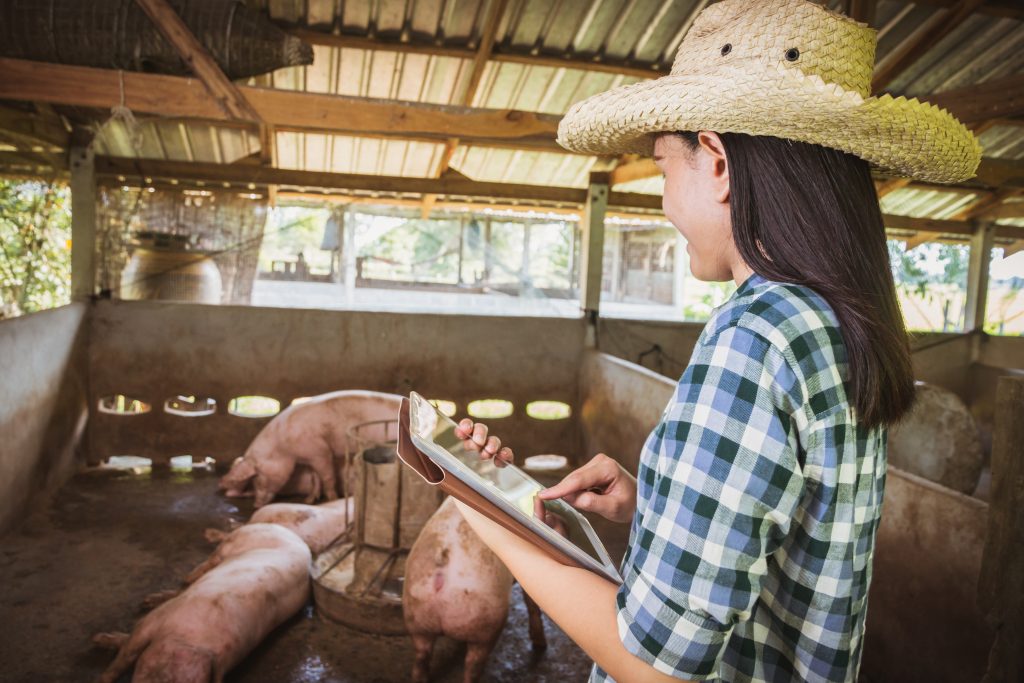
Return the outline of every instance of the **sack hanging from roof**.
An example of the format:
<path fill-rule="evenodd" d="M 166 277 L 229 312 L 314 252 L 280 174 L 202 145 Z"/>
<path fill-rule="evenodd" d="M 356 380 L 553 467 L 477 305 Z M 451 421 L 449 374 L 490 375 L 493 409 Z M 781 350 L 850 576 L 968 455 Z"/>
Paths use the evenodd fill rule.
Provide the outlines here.
<path fill-rule="evenodd" d="M 135 0 L 9 0 L 0 4 L 0 56 L 38 61 L 177 75 L 191 75 L 192 71 Z M 243 79 L 284 67 L 313 64 L 312 47 L 298 38 L 284 32 L 263 15 L 250 10 L 239 0 L 167 0 L 230 79 Z"/>

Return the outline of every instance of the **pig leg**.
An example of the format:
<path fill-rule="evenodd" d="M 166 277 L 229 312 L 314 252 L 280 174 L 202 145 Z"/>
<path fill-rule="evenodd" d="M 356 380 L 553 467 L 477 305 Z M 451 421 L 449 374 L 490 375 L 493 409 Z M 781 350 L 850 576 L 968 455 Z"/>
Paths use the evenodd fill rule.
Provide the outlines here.
<path fill-rule="evenodd" d="M 130 637 L 129 633 L 119 632 L 96 633 L 92 638 L 92 642 L 99 647 L 107 649 L 119 650 Z"/>
<path fill-rule="evenodd" d="M 319 500 L 322 494 L 322 482 L 315 470 L 311 474 L 312 487 L 310 492 L 304 500 L 304 504 L 314 504 Z"/>
<path fill-rule="evenodd" d="M 228 532 L 223 531 L 215 528 L 207 528 L 204 532 L 204 538 L 210 543 L 220 543 L 228 536 Z"/>
<path fill-rule="evenodd" d="M 429 679 L 429 670 L 435 642 L 435 636 L 423 635 L 413 635 L 412 638 L 415 650 L 416 656 L 412 674 L 412 679 L 413 683 L 428 683 Z"/>
<path fill-rule="evenodd" d="M 484 643 L 467 643 L 467 650 L 464 662 L 464 670 L 463 683 L 477 683 L 480 679 L 483 673 L 487 659 L 497 640 L 492 640 Z"/>
<path fill-rule="evenodd" d="M 264 477 L 258 475 L 255 480 L 254 484 L 255 490 L 254 507 L 257 508 L 263 507 L 273 501 L 275 495 L 275 491 L 271 491 L 268 483 Z"/>
<path fill-rule="evenodd" d="M 181 589 L 169 589 L 162 591 L 152 593 L 144 597 L 141 604 L 143 609 L 150 610 L 177 596 L 181 593 Z"/>
<path fill-rule="evenodd" d="M 209 558 L 194 568 L 184 579 L 185 583 L 192 584 L 208 572 L 217 566 L 222 562 L 222 557 L 217 549 Z"/>
<path fill-rule="evenodd" d="M 523 592 L 524 602 L 527 608 L 529 627 L 529 634 L 531 642 L 535 651 L 540 652 L 544 651 L 547 645 L 540 608 L 524 590 Z"/>
<path fill-rule="evenodd" d="M 328 458 L 326 462 L 311 463 L 314 472 L 314 476 L 320 479 L 323 494 L 328 501 L 333 501 L 338 499 L 337 488 L 332 458 Z"/>
<path fill-rule="evenodd" d="M 132 634 L 121 646 L 115 659 L 99 677 L 96 683 L 115 683 L 137 660 L 149 644 L 149 637 L 142 637 L 139 633 L 139 628 Z"/>

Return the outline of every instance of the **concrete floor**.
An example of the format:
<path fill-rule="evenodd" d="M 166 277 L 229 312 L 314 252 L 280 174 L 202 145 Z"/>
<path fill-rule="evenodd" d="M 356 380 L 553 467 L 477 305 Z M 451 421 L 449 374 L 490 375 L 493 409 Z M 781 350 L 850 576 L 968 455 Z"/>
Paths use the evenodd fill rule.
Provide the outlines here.
<path fill-rule="evenodd" d="M 216 493 L 216 474 L 198 468 L 191 472 L 155 471 L 142 474 L 113 470 L 90 470 L 74 476 L 50 502 L 42 503 L 19 530 L 0 540 L 0 678 L 9 683 L 92 680 L 112 660 L 113 652 L 93 648 L 89 638 L 98 631 L 128 630 L 142 614 L 138 602 L 150 592 L 178 586 L 180 578 L 212 551 L 201 533 L 208 526 L 226 527 L 227 519 L 244 521 L 251 512 L 251 502 L 228 500 Z M 225 680 L 238 683 L 363 682 L 407 681 L 414 654 L 408 637 L 383 637 L 359 633 L 318 617 L 311 604 L 279 628 Z M 502 638 L 489 659 L 483 681 L 510 683 L 518 681 L 584 681 L 589 673 L 590 659 L 545 617 L 549 647 L 542 655 L 533 656 L 528 637 L 525 609 L 518 586 L 514 590 L 511 615 Z M 433 680 L 443 683 L 461 681 L 461 651 L 455 642 L 440 641 L 435 653 Z M 618 552 L 625 539 L 615 539 L 614 550 Z"/>

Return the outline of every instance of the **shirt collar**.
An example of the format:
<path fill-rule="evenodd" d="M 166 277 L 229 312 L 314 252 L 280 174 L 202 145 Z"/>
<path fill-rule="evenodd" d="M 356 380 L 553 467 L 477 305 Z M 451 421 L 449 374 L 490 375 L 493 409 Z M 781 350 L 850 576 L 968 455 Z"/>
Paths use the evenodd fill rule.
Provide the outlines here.
<path fill-rule="evenodd" d="M 767 281 L 764 277 L 755 272 L 750 275 L 737 289 L 734 293 L 733 297 L 736 298 L 748 294 L 752 289 Z"/>

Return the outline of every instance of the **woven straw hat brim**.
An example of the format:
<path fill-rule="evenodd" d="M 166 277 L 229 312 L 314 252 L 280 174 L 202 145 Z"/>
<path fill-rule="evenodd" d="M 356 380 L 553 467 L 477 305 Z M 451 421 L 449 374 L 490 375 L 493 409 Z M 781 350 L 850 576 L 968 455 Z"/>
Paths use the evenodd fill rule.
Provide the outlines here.
<path fill-rule="evenodd" d="M 886 96 L 866 98 L 793 68 L 752 60 L 738 61 L 728 67 L 715 65 L 714 72 L 670 75 L 609 90 L 576 103 L 559 123 L 558 143 L 567 149 L 586 154 L 653 154 L 653 132 L 706 130 L 771 136 L 821 145 L 851 153 L 888 172 L 930 182 L 957 183 L 974 176 L 981 159 L 981 148 L 975 136 L 946 110 L 914 99 Z"/>

